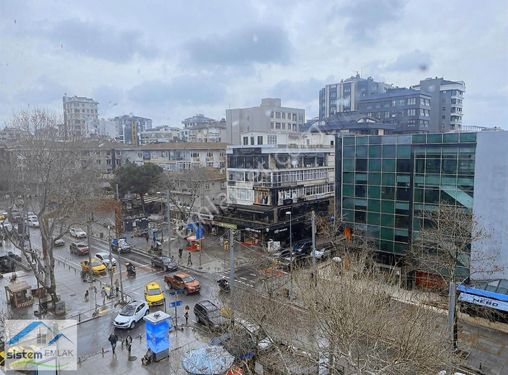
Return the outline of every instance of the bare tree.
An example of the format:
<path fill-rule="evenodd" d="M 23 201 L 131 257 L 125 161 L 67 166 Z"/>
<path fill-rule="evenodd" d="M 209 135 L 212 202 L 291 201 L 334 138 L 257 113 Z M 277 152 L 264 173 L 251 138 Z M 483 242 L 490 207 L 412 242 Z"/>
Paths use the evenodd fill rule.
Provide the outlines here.
<path fill-rule="evenodd" d="M 13 182 L 10 187 L 10 193 L 14 197 L 11 208 L 16 204 L 23 206 L 24 211 L 31 210 L 37 215 L 40 224 L 41 246 L 40 252 L 25 245 L 24 238 L 12 238 L 14 243 L 23 253 L 31 267 L 38 282 L 51 297 L 53 305 L 57 302 L 56 280 L 54 271 L 55 263 L 53 252 L 54 240 L 60 238 L 66 233 L 73 222 L 84 220 L 79 215 L 83 212 L 90 212 L 93 205 L 92 197 L 97 196 L 99 176 L 85 143 L 78 139 L 62 141 L 57 139 L 57 117 L 43 110 L 36 109 L 17 114 L 12 121 L 12 125 L 20 130 L 21 137 L 11 150 L 9 172 Z M 23 226 L 23 222 L 26 218 L 22 217 L 18 225 Z"/>

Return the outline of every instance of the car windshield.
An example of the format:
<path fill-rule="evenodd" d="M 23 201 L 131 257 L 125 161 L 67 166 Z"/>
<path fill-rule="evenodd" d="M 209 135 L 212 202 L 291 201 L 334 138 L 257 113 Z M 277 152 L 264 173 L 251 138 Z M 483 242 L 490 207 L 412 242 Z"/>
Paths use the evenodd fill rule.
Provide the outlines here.
<path fill-rule="evenodd" d="M 81 248 L 84 249 L 82 248 L 87 248 L 87 245 L 83 244 L 77 244 L 77 247 Z"/>
<path fill-rule="evenodd" d="M 94 267 L 95 267 L 103 265 L 103 263 L 101 261 L 97 260 L 91 262 L 93 268 Z"/>
<path fill-rule="evenodd" d="M 187 283 L 190 282 L 194 281 L 195 280 L 192 276 L 188 275 L 190 276 L 187 276 L 181 279 L 183 280 L 183 281 Z"/>
<path fill-rule="evenodd" d="M 154 288 L 152 289 L 147 289 L 146 293 L 149 295 L 158 295 L 162 293 L 160 288 Z"/>
<path fill-rule="evenodd" d="M 169 257 L 162 257 L 162 262 L 167 263 L 171 263 L 173 260 L 173 258 Z"/>
<path fill-rule="evenodd" d="M 120 312 L 119 314 L 123 316 L 131 316 L 134 314 L 136 307 L 135 305 L 126 305 Z"/>

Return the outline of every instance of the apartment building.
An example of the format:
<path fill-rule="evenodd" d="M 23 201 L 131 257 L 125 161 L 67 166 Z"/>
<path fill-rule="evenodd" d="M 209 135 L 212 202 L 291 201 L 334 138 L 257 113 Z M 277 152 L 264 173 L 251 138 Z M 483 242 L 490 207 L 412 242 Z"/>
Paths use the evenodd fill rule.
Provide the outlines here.
<path fill-rule="evenodd" d="M 465 83 L 462 81 L 451 81 L 436 77 L 421 80 L 419 84 L 412 86 L 412 89 L 420 91 L 430 96 L 432 109 L 430 119 L 429 130 L 432 132 L 446 132 L 450 130 L 458 129 L 462 126 L 463 106 L 463 99 L 465 91 Z"/>
<path fill-rule="evenodd" d="M 380 82 L 374 81 L 372 77 L 362 78 L 358 74 L 338 83 L 329 84 L 319 91 L 319 119 L 323 120 L 338 113 L 356 111 L 358 108 L 358 100 L 363 97 L 384 93 L 390 85 Z"/>
<path fill-rule="evenodd" d="M 371 117 L 388 124 L 394 124 L 397 131 L 401 133 L 406 132 L 426 132 L 430 129 L 431 107 L 431 96 L 424 93 L 425 92 L 404 88 L 396 88 L 392 89 L 388 89 L 385 93 L 363 97 L 358 100 L 357 110 L 361 114 Z"/>
<path fill-rule="evenodd" d="M 154 128 L 145 130 L 140 133 L 141 144 L 160 143 L 175 142 L 179 141 L 181 138 L 180 134 L 182 130 L 181 128 L 168 126 L 161 126 Z"/>
<path fill-rule="evenodd" d="M 298 133 L 305 122 L 305 110 L 296 108 L 282 107 L 281 99 L 275 98 L 265 98 L 261 100 L 261 105 L 256 107 L 246 108 L 230 109 L 226 110 L 226 143 L 237 145 L 241 145 L 241 134 L 247 132 L 255 132 L 284 131 Z"/>
<path fill-rule="evenodd" d="M 332 198 L 334 193 L 334 145 L 314 135 L 315 142 L 304 140 L 300 143 L 282 144 L 283 138 L 277 140 L 281 143 L 273 144 L 265 143 L 272 134 L 264 136 L 260 133 L 248 133 L 245 137 L 254 138 L 256 144 L 227 146 L 227 189 L 228 211 L 218 219 L 218 226 L 234 226 L 241 230 L 242 241 L 258 244 L 272 239 L 288 242 L 290 226 L 295 240 L 309 235 L 309 213 L 314 209 L 318 215 L 330 215 Z"/>
<path fill-rule="evenodd" d="M 119 138 L 123 143 L 137 145 L 141 144 L 141 133 L 152 128 L 152 120 L 148 118 L 130 115 L 125 115 L 121 116 L 118 116 L 112 119 L 116 123 L 117 131 Z"/>
<path fill-rule="evenodd" d="M 63 96 L 63 102 L 64 122 L 62 132 L 64 139 L 80 137 L 94 136 L 98 134 L 98 128 L 99 124 L 98 115 L 98 102 L 90 98 L 74 96 L 73 97 Z"/>

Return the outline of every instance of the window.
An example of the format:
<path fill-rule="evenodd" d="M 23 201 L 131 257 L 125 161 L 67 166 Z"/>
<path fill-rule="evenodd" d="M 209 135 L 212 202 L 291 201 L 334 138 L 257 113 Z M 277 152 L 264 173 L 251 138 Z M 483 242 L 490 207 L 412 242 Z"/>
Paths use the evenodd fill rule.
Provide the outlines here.
<path fill-rule="evenodd" d="M 248 145 L 248 137 L 243 137 L 243 145 Z"/>
<path fill-rule="evenodd" d="M 263 136 L 258 136 L 258 145 L 263 145 Z"/>
<path fill-rule="evenodd" d="M 280 129 L 281 127 L 281 125 L 278 121 L 276 124 L 276 129 Z"/>
<path fill-rule="evenodd" d="M 270 117 L 273 118 L 274 118 L 274 111 L 271 111 Z"/>
<path fill-rule="evenodd" d="M 267 140 L 269 145 L 270 144 L 277 144 L 277 136 L 275 135 L 268 135 Z"/>
<path fill-rule="evenodd" d="M 408 109 L 407 111 L 407 115 L 410 116 L 415 116 L 416 114 L 416 109 Z"/>
<path fill-rule="evenodd" d="M 276 114 L 276 118 L 279 119 L 281 118 L 281 113 L 279 112 L 274 113 Z"/>
<path fill-rule="evenodd" d="M 255 145 L 255 137 L 253 136 L 250 137 L 251 145 Z"/>
<path fill-rule="evenodd" d="M 286 113 L 284 112 L 282 112 L 282 119 L 285 119 L 286 117 Z"/>
<path fill-rule="evenodd" d="M 408 98 L 407 100 L 407 104 L 410 105 L 415 105 L 416 103 L 416 99 L 415 97 L 413 98 Z"/>
<path fill-rule="evenodd" d="M 273 122 L 271 122 L 271 129 L 275 129 L 275 123 Z"/>

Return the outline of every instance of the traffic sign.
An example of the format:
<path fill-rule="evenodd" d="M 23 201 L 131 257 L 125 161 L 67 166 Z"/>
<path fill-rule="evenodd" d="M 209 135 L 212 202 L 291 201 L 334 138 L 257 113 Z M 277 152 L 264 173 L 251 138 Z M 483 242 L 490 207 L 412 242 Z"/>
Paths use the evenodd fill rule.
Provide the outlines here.
<path fill-rule="evenodd" d="M 182 305 L 182 301 L 172 301 L 171 303 L 170 301 L 170 306 L 173 307 L 181 306 Z"/>
<path fill-rule="evenodd" d="M 172 296 L 174 296 L 179 295 L 184 293 L 184 290 L 173 290 L 168 293 Z"/>

